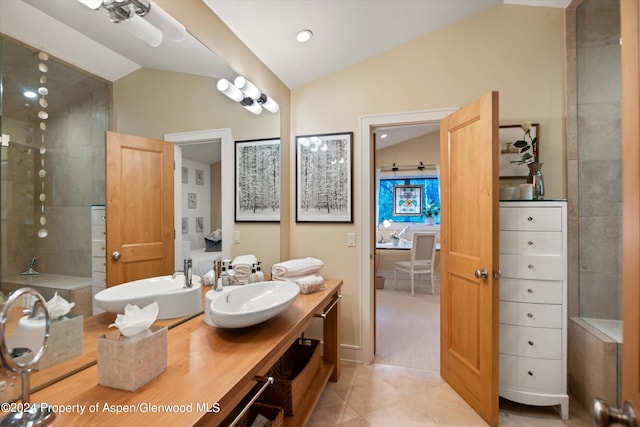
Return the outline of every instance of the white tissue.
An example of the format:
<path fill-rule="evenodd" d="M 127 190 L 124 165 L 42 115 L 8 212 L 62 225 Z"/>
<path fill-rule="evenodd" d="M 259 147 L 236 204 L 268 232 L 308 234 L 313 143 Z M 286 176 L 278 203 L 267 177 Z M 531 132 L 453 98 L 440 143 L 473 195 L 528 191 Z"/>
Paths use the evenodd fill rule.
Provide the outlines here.
<path fill-rule="evenodd" d="M 124 311 L 124 314 L 118 314 L 114 323 L 108 326 L 111 327 L 116 326 L 124 337 L 129 337 L 144 331 L 148 329 L 155 321 L 159 311 L 159 307 L 157 301 L 141 309 L 136 305 L 127 304 Z"/>
<path fill-rule="evenodd" d="M 69 313 L 72 308 L 74 307 L 75 303 L 71 303 L 67 302 L 64 298 L 60 297 L 56 292 L 53 298 L 46 302 L 46 306 L 51 320 L 57 319 Z"/>

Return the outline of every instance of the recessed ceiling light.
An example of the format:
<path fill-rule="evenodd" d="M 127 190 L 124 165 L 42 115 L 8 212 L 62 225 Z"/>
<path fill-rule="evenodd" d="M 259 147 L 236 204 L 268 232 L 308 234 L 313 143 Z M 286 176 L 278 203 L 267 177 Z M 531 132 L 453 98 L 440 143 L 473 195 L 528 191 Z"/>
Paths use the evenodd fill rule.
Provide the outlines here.
<path fill-rule="evenodd" d="M 308 41 L 313 35 L 312 31 L 307 29 L 303 29 L 305 30 L 301 30 L 298 32 L 296 37 L 297 41 L 303 43 Z"/>
<path fill-rule="evenodd" d="M 382 139 L 387 138 L 388 134 L 385 133 L 385 134 L 380 135 L 381 140 Z"/>
<path fill-rule="evenodd" d="M 37 97 L 37 94 L 33 91 L 29 90 L 25 90 L 23 93 L 23 95 L 27 98 L 33 99 Z"/>

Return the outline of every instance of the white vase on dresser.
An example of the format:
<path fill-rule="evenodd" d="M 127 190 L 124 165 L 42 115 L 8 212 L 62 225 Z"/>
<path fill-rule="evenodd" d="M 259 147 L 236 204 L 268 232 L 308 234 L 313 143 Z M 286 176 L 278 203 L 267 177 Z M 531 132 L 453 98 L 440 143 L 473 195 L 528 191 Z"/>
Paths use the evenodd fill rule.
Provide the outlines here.
<path fill-rule="evenodd" d="M 500 201 L 500 324 L 499 394 L 506 399 L 520 403 L 541 406 L 560 405 L 560 416 L 568 420 L 567 367 L 567 210 L 566 201 Z"/>
<path fill-rule="evenodd" d="M 104 205 L 91 205 L 91 212 L 92 236 L 92 290 L 93 314 L 97 314 L 103 311 L 96 306 L 94 297 L 96 293 L 106 288 L 106 209 Z"/>

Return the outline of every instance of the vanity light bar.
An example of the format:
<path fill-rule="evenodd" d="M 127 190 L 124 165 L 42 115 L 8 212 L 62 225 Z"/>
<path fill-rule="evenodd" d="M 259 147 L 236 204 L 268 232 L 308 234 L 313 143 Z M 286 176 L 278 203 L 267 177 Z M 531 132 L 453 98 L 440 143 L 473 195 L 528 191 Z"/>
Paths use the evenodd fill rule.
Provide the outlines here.
<path fill-rule="evenodd" d="M 133 34 L 153 47 L 156 47 L 160 45 L 164 36 L 175 42 L 180 42 L 186 37 L 186 28 L 178 21 L 165 11 L 150 0 L 77 0 L 90 9 L 97 10 L 101 7 L 108 11 L 110 20 L 115 23 L 119 23 Z"/>
<path fill-rule="evenodd" d="M 263 108 L 270 112 L 275 113 L 279 111 L 279 104 L 263 92 L 252 83 L 242 76 L 237 76 L 232 84 L 226 79 L 220 79 L 217 83 L 217 89 L 236 102 L 240 103 L 248 110 L 257 115 L 261 113 Z"/>

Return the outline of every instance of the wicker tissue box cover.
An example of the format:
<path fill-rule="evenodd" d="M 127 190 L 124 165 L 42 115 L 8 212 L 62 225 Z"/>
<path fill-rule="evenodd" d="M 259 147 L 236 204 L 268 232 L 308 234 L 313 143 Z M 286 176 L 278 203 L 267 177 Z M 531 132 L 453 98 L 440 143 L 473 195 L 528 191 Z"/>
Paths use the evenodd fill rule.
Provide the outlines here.
<path fill-rule="evenodd" d="M 104 386 L 130 391 L 134 391 L 162 373 L 167 369 L 167 327 L 152 327 L 147 330 L 130 337 L 122 337 L 119 331 L 114 331 L 98 338 L 98 355 L 97 359 L 98 371 L 98 384 Z"/>
<path fill-rule="evenodd" d="M 44 353 L 34 369 L 41 370 L 82 354 L 83 350 L 83 316 L 78 315 L 65 317 L 51 321 L 50 326 L 49 335 Z"/>
<path fill-rule="evenodd" d="M 266 388 L 258 401 L 282 407 L 286 415 L 294 415 L 311 383 L 319 370 L 321 361 L 319 341 L 311 339 L 299 339 L 293 344 L 268 372 L 267 376 L 274 376 L 274 383 Z"/>

